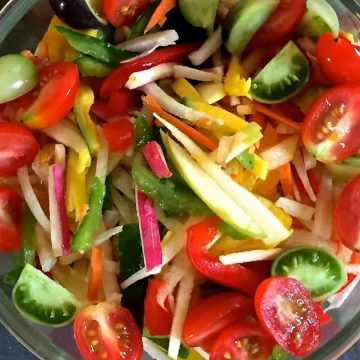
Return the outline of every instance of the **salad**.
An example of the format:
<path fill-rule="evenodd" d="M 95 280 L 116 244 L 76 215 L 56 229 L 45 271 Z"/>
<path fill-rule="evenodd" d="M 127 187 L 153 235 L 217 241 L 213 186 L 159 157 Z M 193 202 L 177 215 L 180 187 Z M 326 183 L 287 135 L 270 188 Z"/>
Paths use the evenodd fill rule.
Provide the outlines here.
<path fill-rule="evenodd" d="M 360 146 L 358 110 L 360 103 L 360 50 L 351 34 L 341 29 L 334 9 L 326 0 L 99 0 L 49 0 L 55 14 L 36 50 L 0 56 L 0 249 L 13 258 L 15 267 L 2 280 L 11 285 L 13 305 L 24 317 L 40 325 L 58 327 L 73 323 L 74 339 L 84 360 L 142 359 L 145 350 L 153 359 L 259 360 L 306 356 L 320 345 L 322 327 L 332 320 L 327 311 L 341 306 L 359 281 L 360 265 Z"/>

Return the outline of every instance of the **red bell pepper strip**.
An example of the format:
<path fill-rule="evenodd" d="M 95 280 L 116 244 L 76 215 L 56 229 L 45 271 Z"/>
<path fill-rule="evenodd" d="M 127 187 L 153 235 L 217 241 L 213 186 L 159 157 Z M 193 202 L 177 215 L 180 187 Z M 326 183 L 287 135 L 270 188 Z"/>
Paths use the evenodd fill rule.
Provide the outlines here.
<path fill-rule="evenodd" d="M 100 97 L 104 99 L 108 98 L 113 90 L 117 90 L 126 83 L 130 75 L 134 72 L 144 70 L 163 63 L 169 62 L 180 61 L 186 57 L 189 54 L 199 48 L 200 44 L 195 43 L 193 44 L 184 44 L 172 46 L 156 50 L 148 55 L 123 64 L 113 71 L 104 81 L 100 89 Z"/>
<path fill-rule="evenodd" d="M 219 219 L 215 217 L 207 217 L 202 221 L 190 227 L 187 232 L 187 253 L 189 258 L 196 270 L 206 277 L 214 281 L 231 288 L 243 291 L 253 296 L 258 285 L 264 278 L 263 276 L 255 271 L 239 264 L 229 265 L 223 265 L 216 256 L 211 255 L 206 248 L 207 244 L 212 241 L 217 233 Z"/>
<path fill-rule="evenodd" d="M 131 121 L 127 118 L 119 116 L 118 119 L 114 118 L 115 121 L 111 123 L 103 123 L 103 129 L 104 135 L 109 145 L 111 151 L 114 152 L 126 151 L 130 147 L 134 141 L 134 127 Z"/>

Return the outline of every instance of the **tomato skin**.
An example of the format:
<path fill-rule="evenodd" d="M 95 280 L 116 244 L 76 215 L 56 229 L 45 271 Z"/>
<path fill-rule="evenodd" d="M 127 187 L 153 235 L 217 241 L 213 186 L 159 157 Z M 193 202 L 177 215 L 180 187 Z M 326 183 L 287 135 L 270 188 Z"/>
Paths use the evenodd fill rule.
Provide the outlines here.
<path fill-rule="evenodd" d="M 76 316 L 73 327 L 75 340 L 80 352 L 85 360 L 99 360 L 103 359 L 114 360 L 141 360 L 143 355 L 143 346 L 140 332 L 130 312 L 126 309 L 117 304 L 103 302 L 96 305 L 92 305 L 82 308 Z M 100 356 L 106 352 L 106 358 Z"/>
<path fill-rule="evenodd" d="M 334 214 L 333 218 L 335 239 L 342 242 L 347 248 L 360 251 L 360 239 L 359 235 L 360 225 L 360 220 L 359 216 L 360 212 L 360 175 L 358 175 L 349 182 L 345 186 L 337 200 L 334 210 Z"/>
<path fill-rule="evenodd" d="M 102 6 L 105 16 L 110 23 L 115 27 L 130 25 L 151 2 L 151 0 L 102 0 Z"/>
<path fill-rule="evenodd" d="M 19 124 L 7 122 L 0 122 L 0 177 L 3 177 L 15 175 L 19 168 L 32 163 L 39 150 L 39 143 L 28 129 Z"/>
<path fill-rule="evenodd" d="M 288 352 L 295 356 L 305 356 L 316 348 L 320 341 L 320 324 L 314 304 L 308 292 L 301 283 L 292 278 L 277 276 L 264 280 L 259 286 L 255 295 L 255 306 L 257 315 L 262 325 L 280 346 Z"/>
<path fill-rule="evenodd" d="M 320 161 L 325 162 L 340 161 L 356 153 L 360 147 L 360 138 L 358 134 L 360 131 L 360 117 L 357 112 L 360 106 L 360 86 L 350 85 L 341 85 L 329 89 L 323 92 L 315 101 L 310 108 L 305 117 L 302 132 L 302 139 L 304 144 L 308 151 L 314 155 Z"/>
<path fill-rule="evenodd" d="M 221 284 L 234 289 L 243 291 L 251 295 L 255 292 L 257 285 L 265 278 L 258 273 L 258 272 L 239 264 L 231 265 L 224 265 L 219 261 L 218 257 L 212 255 L 207 251 L 206 246 L 216 235 L 219 222 L 219 219 L 215 217 L 207 217 L 201 222 L 190 227 L 187 231 L 187 253 L 190 260 L 196 270 L 206 277 Z"/>
<path fill-rule="evenodd" d="M 360 49 L 353 45 L 347 40 L 341 37 L 335 38 L 332 33 L 326 32 L 321 35 L 317 42 L 316 49 L 316 55 L 321 69 L 328 80 L 335 85 L 347 84 L 360 85 Z"/>
<path fill-rule="evenodd" d="M 50 126 L 62 120 L 69 112 L 72 109 L 80 84 L 78 68 L 75 64 L 68 62 L 56 62 L 49 65 L 42 67 L 39 72 L 39 84 L 31 93 L 34 99 L 32 106 L 23 114 L 21 119 L 26 126 L 32 129 L 42 129 Z"/>
<path fill-rule="evenodd" d="M 221 360 L 226 359 L 225 354 L 230 354 L 230 359 L 240 359 L 255 360 L 268 359 L 272 352 L 273 342 L 269 336 L 264 331 L 260 325 L 256 323 L 244 322 L 240 322 L 229 326 L 224 329 L 216 339 L 210 354 L 210 360 Z"/>
<path fill-rule="evenodd" d="M 133 109 L 135 107 L 138 96 L 136 91 L 125 88 L 122 88 L 112 92 L 109 99 L 109 105 L 108 103 L 109 111 L 114 115 L 128 115 L 129 110 Z"/>
<path fill-rule="evenodd" d="M 204 299 L 199 299 L 189 311 L 185 320 L 183 328 L 183 341 L 189 346 L 199 346 L 214 339 L 217 334 L 228 325 L 238 321 L 244 320 L 247 316 L 251 316 L 253 313 L 253 307 L 252 300 L 241 294 L 236 292 L 222 292 Z"/>
<path fill-rule="evenodd" d="M 154 277 L 149 280 L 144 305 L 144 323 L 148 330 L 151 335 L 169 335 L 171 330 L 173 316 L 171 312 L 168 299 L 164 302 L 165 309 L 160 306 L 157 301 L 156 297 L 160 288 L 165 284 L 164 280 Z"/>
<path fill-rule="evenodd" d="M 271 42 L 272 43 L 279 41 L 289 36 L 292 31 L 300 21 L 305 11 L 305 0 L 280 0 L 279 5 L 253 37 L 249 45 L 250 49 L 266 46 Z"/>
<path fill-rule="evenodd" d="M 134 127 L 131 121 L 127 118 L 119 117 L 119 121 L 116 117 L 114 122 L 108 123 L 103 124 L 103 129 L 105 137 L 108 143 L 110 148 L 112 152 L 125 151 L 130 147 L 133 142 L 134 138 Z"/>
<path fill-rule="evenodd" d="M 8 187 L 6 186 L 0 186 L 0 251 L 12 251 L 21 248 L 21 220 L 23 200 L 21 196 Z"/>

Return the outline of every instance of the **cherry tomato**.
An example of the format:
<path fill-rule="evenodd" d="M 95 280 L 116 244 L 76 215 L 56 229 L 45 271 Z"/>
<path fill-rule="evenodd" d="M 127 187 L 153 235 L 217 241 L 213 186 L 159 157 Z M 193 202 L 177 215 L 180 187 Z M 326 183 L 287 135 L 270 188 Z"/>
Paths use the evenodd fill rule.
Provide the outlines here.
<path fill-rule="evenodd" d="M 289 277 L 273 277 L 263 281 L 259 286 L 255 295 L 255 306 L 257 315 L 262 325 L 281 347 L 295 356 L 305 356 L 318 346 L 320 339 L 320 325 L 314 303 L 305 287 L 298 281 Z"/>
<path fill-rule="evenodd" d="M 183 330 L 183 341 L 189 346 L 199 346 L 215 338 L 218 333 L 230 324 L 239 321 L 244 320 L 247 316 L 251 316 L 253 312 L 253 307 L 252 300 L 241 294 L 236 292 L 222 292 L 204 299 L 200 299 L 189 311 L 185 320 Z"/>
<path fill-rule="evenodd" d="M 31 92 L 34 102 L 28 110 L 23 114 L 21 119 L 27 127 L 34 129 L 40 129 L 48 127 L 62 120 L 70 111 L 74 103 L 79 86 L 79 75 L 77 66 L 69 62 L 56 62 L 41 68 L 39 72 L 39 85 Z"/>
<path fill-rule="evenodd" d="M 134 138 L 134 127 L 132 123 L 128 118 L 120 117 L 116 117 L 112 120 L 117 120 L 110 123 L 104 123 L 103 126 L 104 135 L 108 143 L 110 148 L 112 152 L 124 151 L 130 147 L 133 142 Z"/>
<path fill-rule="evenodd" d="M 301 19 L 305 11 L 305 0 L 280 0 L 279 5 L 257 32 L 252 39 L 248 47 L 251 48 L 266 46 L 270 43 L 274 43 L 287 37 L 296 26 Z"/>
<path fill-rule="evenodd" d="M 0 186 L 0 250 L 5 251 L 12 251 L 20 248 L 21 244 L 21 234 L 20 227 L 21 221 L 22 207 L 23 201 L 21 196 L 9 188 L 5 186 Z"/>
<path fill-rule="evenodd" d="M 271 353 L 272 353 L 273 343 L 272 339 L 267 335 L 259 324 L 247 322 L 241 322 L 229 326 L 224 329 L 216 339 L 210 353 L 210 360 L 238 359 L 255 360 L 261 360 L 268 359 Z"/>
<path fill-rule="evenodd" d="M 160 289 L 164 284 L 164 280 L 154 277 L 149 280 L 147 290 L 146 296 L 144 304 L 144 323 L 148 330 L 151 335 L 169 335 L 170 333 L 173 317 L 172 313 L 171 313 L 168 299 L 167 298 L 164 304 L 165 309 L 158 304 L 157 299 L 157 295 Z"/>
<path fill-rule="evenodd" d="M 112 92 L 109 99 L 109 111 L 115 115 L 128 115 L 129 110 L 134 109 L 136 102 L 139 97 L 137 92 L 133 90 L 130 90 L 126 88 L 122 88 Z"/>
<path fill-rule="evenodd" d="M 102 0 L 102 6 L 105 16 L 110 23 L 115 27 L 130 25 L 151 2 L 151 0 Z"/>
<path fill-rule="evenodd" d="M 322 34 L 318 40 L 316 48 L 316 54 L 320 67 L 324 74 L 331 83 L 336 85 L 349 84 L 360 85 L 360 49 L 352 44 L 347 40 L 343 38 L 334 38 L 333 33 L 327 32 Z"/>
<path fill-rule="evenodd" d="M 356 250 L 360 251 L 360 175 L 355 177 L 345 186 L 337 200 L 334 210 L 334 232 L 336 240 L 340 241 L 350 249 Z"/>
<path fill-rule="evenodd" d="M 138 360 L 142 359 L 143 351 L 143 347 L 140 332 L 131 314 L 127 309 L 120 306 L 120 305 L 103 302 L 96 305 L 91 305 L 84 308 L 77 314 L 74 323 L 74 335 L 76 343 L 83 357 L 87 360 Z"/>
<path fill-rule="evenodd" d="M 219 220 L 215 217 L 208 217 L 199 223 L 192 226 L 188 229 L 187 246 L 187 253 L 190 260 L 196 270 L 206 277 L 221 284 L 234 289 L 243 291 L 249 294 L 254 294 L 257 286 L 264 278 L 264 277 L 256 271 L 239 264 L 231 265 L 223 265 L 216 256 L 211 255 L 206 248 L 206 245 L 213 240 L 217 232 Z"/>
<path fill-rule="evenodd" d="M 19 168 L 32 163 L 39 150 L 39 144 L 30 131 L 24 127 L 18 124 L 7 122 L 0 122 L 0 177 L 15 175 Z"/>
<path fill-rule="evenodd" d="M 360 104 L 360 86 L 350 85 L 337 86 L 323 92 L 315 101 L 310 108 L 305 117 L 302 133 L 303 142 L 308 151 L 314 155 L 320 161 L 325 162 L 340 161 L 358 152 L 360 145 L 360 138 L 358 135 L 360 131 L 360 117 L 358 111 Z"/>

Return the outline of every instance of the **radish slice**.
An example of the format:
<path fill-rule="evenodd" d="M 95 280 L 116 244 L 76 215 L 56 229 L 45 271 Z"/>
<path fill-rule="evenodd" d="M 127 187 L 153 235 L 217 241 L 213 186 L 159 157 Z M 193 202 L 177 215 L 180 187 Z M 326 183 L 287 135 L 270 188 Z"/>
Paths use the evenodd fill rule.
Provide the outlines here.
<path fill-rule="evenodd" d="M 169 169 L 166 162 L 161 146 L 155 141 L 151 141 L 142 148 L 142 152 L 152 171 L 158 178 L 169 178 L 172 174 Z"/>
<path fill-rule="evenodd" d="M 304 220 L 309 220 L 311 219 L 313 215 L 315 210 L 314 208 L 284 197 L 281 197 L 277 200 L 275 205 L 281 208 L 287 212 L 290 215 L 299 219 Z"/>
<path fill-rule="evenodd" d="M 146 270 L 149 271 L 162 264 L 162 256 L 161 241 L 160 236 L 154 203 L 149 197 L 137 189 L 136 190 L 136 205 L 138 217 L 140 225 L 140 233 L 142 242 L 142 246 L 143 254 L 145 265 Z"/>

